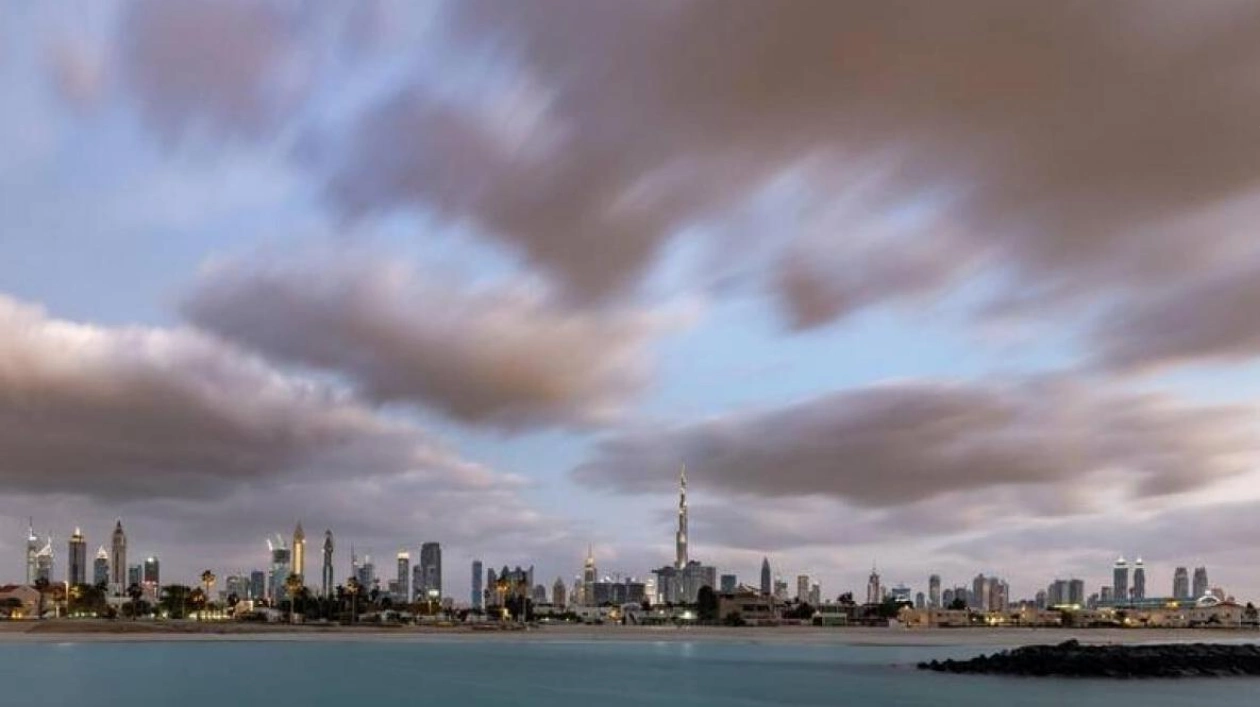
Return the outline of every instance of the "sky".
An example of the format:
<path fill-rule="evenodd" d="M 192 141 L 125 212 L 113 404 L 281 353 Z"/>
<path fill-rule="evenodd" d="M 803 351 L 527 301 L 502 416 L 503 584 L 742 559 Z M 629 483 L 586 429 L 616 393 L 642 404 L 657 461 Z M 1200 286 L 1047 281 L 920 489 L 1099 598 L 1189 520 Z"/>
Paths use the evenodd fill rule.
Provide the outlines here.
<path fill-rule="evenodd" d="M 789 584 L 808 573 L 829 597 L 861 589 L 873 564 L 887 583 L 965 585 L 978 573 L 1002 575 L 1025 598 L 1056 578 L 1081 577 L 1097 592 L 1117 556 L 1145 559 L 1151 595 L 1170 591 L 1174 566 L 1207 566 L 1213 583 L 1244 599 L 1260 596 L 1253 538 L 1260 534 L 1260 77 L 1260 5 L 1245 0 L 1072 2 L 759 0 L 267 1 L 150 0 L 35 3 L 0 3 L 0 467 L 0 581 L 21 579 L 27 518 L 53 537 L 62 574 L 66 538 L 79 525 L 93 551 L 122 517 L 133 557 L 160 556 L 165 581 L 190 581 L 206 567 L 223 576 L 266 566 L 266 538 L 302 522 L 309 537 L 336 534 L 337 577 L 349 576 L 351 546 L 390 576 L 395 552 L 441 541 L 447 594 L 467 597 L 470 563 L 535 565 L 537 578 L 572 580 L 591 546 L 602 574 L 640 577 L 672 560 L 678 468 L 688 466 L 692 556 L 753 584 L 764 556 Z"/>

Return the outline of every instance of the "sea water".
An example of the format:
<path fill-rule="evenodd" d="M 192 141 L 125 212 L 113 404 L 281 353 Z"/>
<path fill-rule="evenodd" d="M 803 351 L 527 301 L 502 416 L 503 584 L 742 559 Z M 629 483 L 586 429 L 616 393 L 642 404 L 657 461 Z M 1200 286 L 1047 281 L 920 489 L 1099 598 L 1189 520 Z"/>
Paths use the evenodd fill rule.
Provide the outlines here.
<path fill-rule="evenodd" d="M 330 641 L 302 642 L 113 642 L 0 644 L 0 704 L 33 707 L 89 706 L 174 707 L 428 705 L 596 705 L 603 707 L 653 705 L 762 707 L 771 705 L 968 706 L 1071 705 L 1075 707 L 1222 705 L 1260 705 L 1260 681 L 1242 678 L 1171 681 L 1116 681 L 962 676 L 916 671 L 914 663 L 923 659 L 971 656 L 984 648 L 938 648 L 712 642 L 469 640 L 414 642 Z"/>

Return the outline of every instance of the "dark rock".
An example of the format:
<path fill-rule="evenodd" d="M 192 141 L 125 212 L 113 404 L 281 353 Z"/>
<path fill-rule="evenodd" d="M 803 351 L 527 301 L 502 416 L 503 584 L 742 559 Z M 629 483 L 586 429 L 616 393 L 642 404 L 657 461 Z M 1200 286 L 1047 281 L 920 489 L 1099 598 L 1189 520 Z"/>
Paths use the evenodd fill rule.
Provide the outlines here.
<path fill-rule="evenodd" d="M 961 661 L 951 659 L 919 663 L 919 669 L 964 674 L 990 674 L 1063 677 L 1154 678 L 1210 677 L 1260 675 L 1260 645 L 1175 644 L 1122 646 L 1118 645 L 1084 645 L 1074 639 L 1055 645 L 1032 645 Z"/>

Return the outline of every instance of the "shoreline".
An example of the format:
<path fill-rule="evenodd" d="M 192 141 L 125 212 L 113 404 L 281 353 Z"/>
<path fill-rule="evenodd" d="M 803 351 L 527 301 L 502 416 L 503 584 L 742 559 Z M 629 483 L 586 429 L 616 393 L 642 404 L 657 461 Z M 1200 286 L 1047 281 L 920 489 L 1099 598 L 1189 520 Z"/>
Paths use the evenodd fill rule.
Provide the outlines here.
<path fill-rule="evenodd" d="M 510 642 L 690 642 L 869 647 L 1013 647 L 1034 644 L 1055 644 L 1072 638 L 1087 644 L 1191 643 L 1260 643 L 1260 631 L 1249 629 L 994 628 L 906 629 L 855 627 L 654 627 L 551 625 L 525 630 L 419 627 L 341 627 L 252 625 L 228 623 L 123 623 L 48 621 L 0 623 L 0 643 L 227 642 L 376 642 L 405 643 L 505 641 Z"/>

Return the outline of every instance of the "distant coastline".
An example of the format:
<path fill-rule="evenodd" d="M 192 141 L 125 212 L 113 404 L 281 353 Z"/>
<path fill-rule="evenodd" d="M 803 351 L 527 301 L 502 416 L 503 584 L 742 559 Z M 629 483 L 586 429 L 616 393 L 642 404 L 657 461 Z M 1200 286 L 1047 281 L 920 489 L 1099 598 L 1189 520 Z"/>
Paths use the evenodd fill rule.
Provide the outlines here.
<path fill-rule="evenodd" d="M 1014 646 L 1061 641 L 1072 637 L 1085 644 L 1114 644 L 1196 642 L 1260 642 L 1260 631 L 1248 629 L 992 628 L 934 629 L 777 627 L 659 627 L 551 625 L 525 630 L 478 629 L 463 627 L 300 626 L 231 623 L 92 621 L 46 621 L 42 622 L 0 622 L 0 643 L 37 642 L 266 641 L 289 642 L 318 641 L 525 641 L 581 641 L 758 642 L 788 644 L 872 646 Z"/>

